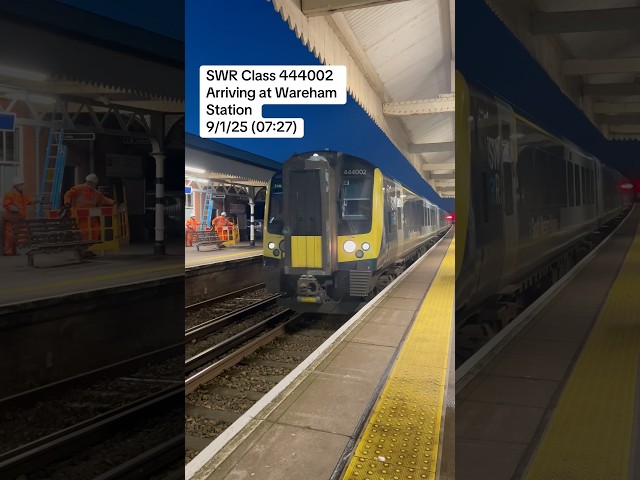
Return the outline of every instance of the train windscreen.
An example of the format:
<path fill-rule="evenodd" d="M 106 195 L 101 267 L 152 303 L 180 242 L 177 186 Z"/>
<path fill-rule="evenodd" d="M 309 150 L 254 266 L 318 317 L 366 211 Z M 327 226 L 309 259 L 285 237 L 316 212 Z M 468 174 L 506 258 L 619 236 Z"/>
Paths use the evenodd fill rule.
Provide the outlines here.
<path fill-rule="evenodd" d="M 267 231 L 272 234 L 282 234 L 284 224 L 283 219 L 284 204 L 283 199 L 282 174 L 281 172 L 277 172 L 272 178 L 270 188 L 269 199 Z"/>
<path fill-rule="evenodd" d="M 338 227 L 338 235 L 349 235 L 366 233 L 371 230 L 372 206 L 373 178 L 365 174 L 351 175 L 344 174 L 341 181 L 340 200 L 340 221 Z M 353 170 L 359 173 L 361 170 Z"/>

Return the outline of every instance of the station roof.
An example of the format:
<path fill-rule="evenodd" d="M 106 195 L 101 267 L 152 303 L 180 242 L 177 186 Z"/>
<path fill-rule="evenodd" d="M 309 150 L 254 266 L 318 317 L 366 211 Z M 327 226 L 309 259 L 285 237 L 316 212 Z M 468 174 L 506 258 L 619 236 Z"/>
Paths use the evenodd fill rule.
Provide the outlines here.
<path fill-rule="evenodd" d="M 67 102 L 68 109 L 77 111 L 90 105 L 94 114 L 122 107 L 144 113 L 184 113 L 184 42 L 142 29 L 71 6 L 44 0 L 22 0 L 13 2 L 3 2 L 0 6 L 0 95 L 6 98 L 35 94 L 50 97 Z M 48 103 L 33 103 L 41 111 L 46 111 Z"/>
<path fill-rule="evenodd" d="M 454 120 L 454 5 L 452 0 L 301 0 L 272 0 L 274 7 L 306 46 L 325 65 L 347 65 L 349 92 L 415 168 L 442 198 L 450 198 L 455 196 Z"/>
<path fill-rule="evenodd" d="M 510 0 L 487 0 L 487 3 L 561 89 L 585 114 L 606 138 L 640 140 L 640 0 L 533 0 L 526 2 L 514 2 Z"/>
<path fill-rule="evenodd" d="M 185 155 L 185 172 L 187 176 L 231 185 L 254 186 L 266 186 L 273 175 L 273 173 L 281 168 L 282 164 L 262 156 L 258 155 L 208 139 L 204 139 L 196 135 L 187 133 L 185 137 L 186 150 Z"/>

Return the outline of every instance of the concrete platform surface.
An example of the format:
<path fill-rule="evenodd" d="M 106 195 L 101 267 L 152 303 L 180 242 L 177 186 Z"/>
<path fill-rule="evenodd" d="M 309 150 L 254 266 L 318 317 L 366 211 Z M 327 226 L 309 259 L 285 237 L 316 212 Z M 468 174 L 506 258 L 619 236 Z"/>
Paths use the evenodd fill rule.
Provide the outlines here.
<path fill-rule="evenodd" d="M 216 250 L 214 246 L 203 246 L 199 252 L 195 247 L 185 247 L 184 251 L 185 259 L 185 268 L 197 267 L 236 260 L 249 258 L 257 256 L 262 256 L 263 247 L 261 242 L 256 242 L 254 247 L 250 246 L 248 241 L 244 242 L 240 242 L 235 245 L 228 245 L 223 248 Z"/>
<path fill-rule="evenodd" d="M 153 243 L 138 243 L 121 248 L 119 252 L 108 252 L 103 255 L 77 262 L 70 251 L 51 254 L 40 254 L 35 256 L 35 267 L 27 267 L 27 256 L 0 257 L 0 306 L 27 302 L 110 287 L 133 284 L 184 275 L 184 261 L 182 245 L 174 243 L 166 243 L 166 255 L 162 256 L 153 255 Z"/>
<path fill-rule="evenodd" d="M 359 436 L 381 388 L 386 383 L 391 364 L 402 342 L 403 337 L 420 307 L 420 300 L 416 298 L 416 285 L 421 285 L 423 299 L 447 250 L 453 231 L 449 235 L 409 269 L 403 277 L 389 287 L 344 325 L 308 358 L 186 466 L 186 478 L 196 480 L 256 478 L 267 480 L 290 478 L 329 479 L 343 458 L 352 454 Z M 453 436 L 444 439 L 450 443 L 445 451 L 452 455 Z M 447 395 L 446 410 L 450 413 L 453 400 Z M 444 432 L 452 432 L 448 416 Z M 452 468 L 452 461 L 447 461 L 448 468 Z M 441 479 L 453 477 L 445 475 Z"/>

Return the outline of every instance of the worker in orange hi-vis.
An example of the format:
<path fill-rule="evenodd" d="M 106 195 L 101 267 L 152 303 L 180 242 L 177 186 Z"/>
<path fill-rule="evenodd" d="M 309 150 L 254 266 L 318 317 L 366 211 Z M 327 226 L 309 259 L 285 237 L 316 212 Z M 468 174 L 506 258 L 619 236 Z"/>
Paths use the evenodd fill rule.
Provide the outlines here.
<path fill-rule="evenodd" d="M 35 201 L 23 193 L 24 182 L 21 177 L 14 177 L 12 181 L 12 189 L 4 195 L 3 199 L 4 217 L 4 247 L 3 252 L 5 256 L 11 256 L 16 254 L 14 238 L 14 224 L 26 218 L 26 206 L 40 202 Z"/>
<path fill-rule="evenodd" d="M 193 243 L 196 238 L 196 233 L 199 222 L 197 222 L 195 214 L 192 214 L 186 222 L 186 247 L 192 247 Z"/>
<path fill-rule="evenodd" d="M 226 212 L 222 212 L 220 215 L 214 218 L 211 223 L 212 227 L 216 230 L 219 238 L 224 241 L 228 241 L 229 239 L 228 231 L 226 231 L 221 227 L 230 226 L 234 225 L 229 219 L 228 221 Z"/>
<path fill-rule="evenodd" d="M 102 206 L 112 206 L 115 204 L 114 200 L 108 198 L 103 195 L 97 190 L 98 178 L 95 174 L 89 174 L 86 178 L 85 183 L 71 187 L 64 195 L 64 207 L 68 209 L 92 208 Z M 98 218 L 94 217 L 80 217 L 77 219 L 83 240 L 95 240 L 100 241 L 101 237 L 100 230 L 100 222 Z M 87 252 L 87 256 L 92 255 L 92 252 Z M 89 220 L 91 225 L 89 234 Z"/>

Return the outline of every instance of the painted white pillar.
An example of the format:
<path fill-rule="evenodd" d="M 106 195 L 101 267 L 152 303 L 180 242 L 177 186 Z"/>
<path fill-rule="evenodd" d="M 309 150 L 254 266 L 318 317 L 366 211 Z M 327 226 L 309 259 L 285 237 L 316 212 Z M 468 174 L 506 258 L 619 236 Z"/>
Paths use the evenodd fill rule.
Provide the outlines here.
<path fill-rule="evenodd" d="M 166 155 L 162 152 L 151 152 L 150 155 L 156 160 L 156 178 L 155 213 L 155 225 L 154 229 L 155 233 L 154 248 L 154 255 L 165 255 L 166 251 L 164 238 L 165 234 L 164 219 L 164 162 Z"/>
<path fill-rule="evenodd" d="M 255 228 L 254 224 L 255 216 L 254 218 L 255 202 L 253 188 L 251 190 L 249 199 L 250 213 L 250 246 L 255 246 Z"/>

